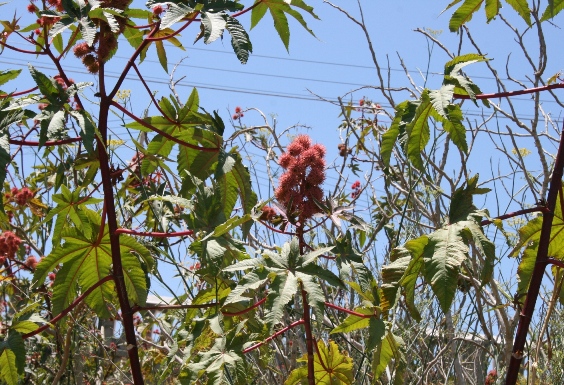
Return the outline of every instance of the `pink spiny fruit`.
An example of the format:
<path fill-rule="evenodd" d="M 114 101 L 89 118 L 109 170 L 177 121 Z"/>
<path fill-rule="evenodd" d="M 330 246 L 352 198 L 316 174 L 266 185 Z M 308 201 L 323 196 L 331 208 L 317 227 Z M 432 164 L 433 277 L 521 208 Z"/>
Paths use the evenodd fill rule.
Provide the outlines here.
<path fill-rule="evenodd" d="M 294 140 L 287 148 L 286 152 L 280 156 L 279 161 L 280 166 L 286 170 L 281 176 L 279 180 L 279 184 L 275 192 L 275 196 L 278 201 L 288 208 L 290 213 L 299 215 L 300 221 L 310 218 L 321 210 L 313 200 L 321 201 L 323 197 L 323 192 L 320 186 L 325 181 L 325 147 L 320 144 L 313 144 L 309 136 L 305 135 L 299 135 Z"/>

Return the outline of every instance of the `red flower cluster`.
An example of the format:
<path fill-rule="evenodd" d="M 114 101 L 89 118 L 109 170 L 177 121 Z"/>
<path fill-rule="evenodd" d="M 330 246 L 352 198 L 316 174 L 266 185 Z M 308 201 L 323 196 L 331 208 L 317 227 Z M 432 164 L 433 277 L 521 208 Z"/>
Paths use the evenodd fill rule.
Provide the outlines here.
<path fill-rule="evenodd" d="M 358 180 L 354 182 L 351 187 L 353 191 L 351 194 L 351 198 L 354 199 L 355 199 L 360 195 L 361 189 L 361 184 Z"/>
<path fill-rule="evenodd" d="M 241 118 L 244 117 L 244 113 L 242 112 L 242 108 L 238 106 L 235 109 L 235 114 L 233 115 L 233 119 L 236 120 Z"/>
<path fill-rule="evenodd" d="M 34 270 L 39 262 L 35 256 L 31 255 L 29 256 L 28 256 L 25 262 L 25 265 L 29 267 L 30 269 Z"/>
<path fill-rule="evenodd" d="M 34 13 L 39 10 L 38 9 L 35 5 L 36 4 L 31 3 L 27 5 L 27 9 L 29 11 L 27 12 Z"/>
<path fill-rule="evenodd" d="M 269 221 L 273 219 L 276 215 L 276 210 L 269 206 L 263 206 L 261 210 L 262 212 L 261 216 L 259 218 L 262 220 Z"/>
<path fill-rule="evenodd" d="M 152 12 L 154 16 L 158 16 L 161 15 L 163 11 L 163 7 L 160 5 L 156 5 L 152 8 Z"/>
<path fill-rule="evenodd" d="M 489 371 L 484 384 L 487 385 L 494 385 L 496 381 L 497 377 L 497 371 L 496 369 L 492 369 Z"/>
<path fill-rule="evenodd" d="M 5 194 L 4 197 L 6 201 L 15 201 L 18 205 L 22 206 L 28 203 L 34 197 L 34 193 L 28 188 L 24 187 L 20 189 L 13 187 L 10 192 Z"/>
<path fill-rule="evenodd" d="M 15 234 L 9 231 L 4 231 L 0 236 L 0 255 L 9 258 L 13 258 L 18 250 L 21 243 L 21 239 Z"/>
<path fill-rule="evenodd" d="M 275 196 L 278 201 L 288 208 L 288 213 L 292 215 L 299 215 L 300 222 L 321 211 L 313 199 L 322 200 L 323 196 L 323 192 L 320 186 L 325 181 L 325 162 L 324 158 L 326 150 L 324 146 L 320 144 L 313 145 L 309 136 L 305 135 L 299 135 L 294 140 L 287 148 L 287 152 L 281 155 L 279 159 L 280 166 L 286 170 L 279 179 L 279 185 L 275 192 Z"/>

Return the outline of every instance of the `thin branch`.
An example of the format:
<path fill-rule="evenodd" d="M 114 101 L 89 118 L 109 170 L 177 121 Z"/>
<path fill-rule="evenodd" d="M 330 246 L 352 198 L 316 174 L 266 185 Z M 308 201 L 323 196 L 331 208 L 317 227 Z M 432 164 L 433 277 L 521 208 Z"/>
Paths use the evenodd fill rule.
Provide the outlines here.
<path fill-rule="evenodd" d="M 296 321 L 280 330 L 269 337 L 263 341 L 243 350 L 242 353 L 245 354 L 260 347 L 261 346 L 277 337 L 287 331 L 299 325 L 304 324 L 304 319 L 299 319 L 301 320 Z"/>

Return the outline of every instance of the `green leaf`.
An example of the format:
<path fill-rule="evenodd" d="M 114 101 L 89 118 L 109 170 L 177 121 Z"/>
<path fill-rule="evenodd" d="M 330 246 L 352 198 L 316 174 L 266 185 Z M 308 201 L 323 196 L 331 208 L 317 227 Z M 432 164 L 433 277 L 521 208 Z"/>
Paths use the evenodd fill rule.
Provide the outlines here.
<path fill-rule="evenodd" d="M 314 373 L 316 385 L 351 385 L 354 383 L 353 366 L 353 362 L 352 358 L 345 354 L 341 353 L 338 345 L 333 341 L 329 339 L 329 346 L 325 345 L 324 340 L 317 340 L 317 354 L 314 354 Z M 284 385 L 298 385 L 307 383 L 308 374 L 306 366 L 302 366 L 291 372 Z M 301 358 L 297 360 L 300 362 L 307 362 L 307 353 Z"/>
<path fill-rule="evenodd" d="M 23 375 L 25 366 L 26 356 L 25 346 L 21 334 L 14 332 L 10 332 L 2 342 L 0 342 L 0 378 L 9 385 L 17 385 L 21 376 Z"/>
<path fill-rule="evenodd" d="M 380 147 L 380 153 L 383 161 L 386 166 L 389 166 L 392 152 L 395 144 L 399 136 L 405 133 L 405 126 L 414 119 L 417 104 L 409 101 L 405 101 L 398 104 L 395 109 L 395 116 L 389 128 L 382 136 L 382 141 Z"/>
<path fill-rule="evenodd" d="M 451 32 L 455 32 L 464 24 L 470 21 L 474 13 L 479 10 L 484 0 L 465 0 L 463 4 L 455 11 L 450 20 L 449 24 L 449 28 Z"/>
<path fill-rule="evenodd" d="M 78 124 L 81 129 L 80 133 L 82 141 L 81 142 L 84 146 L 88 153 L 93 154 L 95 149 L 94 148 L 94 142 L 96 138 L 96 131 L 97 129 L 89 113 L 83 110 L 77 111 L 71 111 L 70 114 L 76 120 Z"/>
<path fill-rule="evenodd" d="M 88 218 L 93 225 L 93 231 L 91 237 L 86 237 L 75 228 L 67 229 L 62 236 L 65 241 L 64 245 L 55 248 L 50 255 L 45 258 L 38 264 L 34 276 L 34 284 L 41 284 L 45 279 L 46 274 L 62 264 L 57 274 L 53 287 L 53 313 L 58 314 L 71 303 L 77 294 L 77 285 L 84 291 L 88 289 L 102 279 L 111 274 L 112 262 L 109 234 L 106 227 L 102 239 L 98 242 L 99 225 L 95 222 L 99 215 L 88 210 Z M 123 272 L 129 299 L 134 304 L 144 304 L 147 296 L 147 284 L 144 273 L 137 256 L 142 258 L 146 265 L 152 266 L 152 261 L 149 251 L 130 237 L 121 235 L 120 240 L 120 250 L 123 267 Z M 109 317 L 108 307 L 115 301 L 115 285 L 113 281 L 109 281 L 95 289 L 86 299 L 86 303 L 101 317 Z"/>
<path fill-rule="evenodd" d="M 473 203 L 473 196 L 484 194 L 490 191 L 490 189 L 477 187 L 478 183 L 479 173 L 468 179 L 464 185 L 454 191 L 449 210 L 449 223 L 454 223 L 466 220 L 471 213 L 475 212 L 476 208 Z"/>
<path fill-rule="evenodd" d="M 40 92 L 53 104 L 58 104 L 59 90 L 53 81 L 48 77 L 42 73 L 38 71 L 30 64 L 28 64 L 29 70 L 33 79 L 36 83 L 38 87 Z"/>
<path fill-rule="evenodd" d="M 317 15 L 313 12 L 313 8 L 307 5 L 301 0 L 294 0 L 290 1 L 284 0 L 257 0 L 256 3 L 260 3 L 253 8 L 251 16 L 251 29 L 255 27 L 264 16 L 267 10 L 269 11 L 273 19 L 275 28 L 278 34 L 287 50 L 289 49 L 290 31 L 286 13 L 294 18 L 310 33 L 314 35 L 307 25 L 301 14 L 295 10 L 291 8 L 292 6 L 301 8 L 315 18 L 318 19 Z"/>
<path fill-rule="evenodd" d="M 280 274 L 274 276 L 267 298 L 266 307 L 268 310 L 265 319 L 269 327 L 269 331 L 272 332 L 275 325 L 279 323 L 283 318 L 285 305 L 293 299 L 298 287 L 298 280 L 295 274 L 288 271 L 280 272 Z"/>
<path fill-rule="evenodd" d="M 393 358 L 396 364 L 399 364 L 402 357 L 400 349 L 403 344 L 403 340 L 399 337 L 394 335 L 390 332 L 388 332 L 382 342 L 374 352 L 372 367 L 374 378 L 377 379 L 383 374 L 386 368 Z"/>
<path fill-rule="evenodd" d="M 438 114 L 444 119 L 448 119 L 448 109 L 451 104 L 454 89 L 454 85 L 444 85 L 438 90 L 433 90 L 429 91 L 429 99 L 433 107 Z"/>
<path fill-rule="evenodd" d="M 429 235 L 429 243 L 425 249 L 424 256 L 425 267 L 424 270 L 425 279 L 430 283 L 435 294 L 444 313 L 446 313 L 450 307 L 454 298 L 457 288 L 459 269 L 468 256 L 468 247 L 464 242 L 460 234 L 461 227 L 456 223 L 455 225 L 448 225 L 447 228 L 440 229 Z"/>
<path fill-rule="evenodd" d="M 14 322 L 10 328 L 11 329 L 15 331 L 23 334 L 32 332 L 38 329 L 39 327 L 36 323 L 26 320 L 22 320 L 24 321 L 20 321 Z"/>
<path fill-rule="evenodd" d="M 423 170 L 424 166 L 421 155 L 430 138 L 430 130 L 428 120 L 432 113 L 433 107 L 431 104 L 428 94 L 428 90 L 425 90 L 421 96 L 421 102 L 417 108 L 413 119 L 406 127 L 407 135 L 408 137 L 406 146 L 407 148 L 407 156 L 413 165 L 420 170 Z"/>
<path fill-rule="evenodd" d="M 529 27 L 532 26 L 531 19 L 531 13 L 527 0 L 505 0 L 505 2 L 509 4 L 523 19 L 527 24 Z"/>
<path fill-rule="evenodd" d="M 497 16 L 502 6 L 500 0 L 486 0 L 485 8 L 487 23 L 488 23 Z"/>
<path fill-rule="evenodd" d="M 191 13 L 194 12 L 194 9 L 185 4 L 168 2 L 168 8 L 165 13 L 161 20 L 160 30 L 166 29 L 170 27 L 177 22 L 178 22 Z"/>
<path fill-rule="evenodd" d="M 94 43 L 96 38 L 97 30 L 96 26 L 90 18 L 85 16 L 79 20 L 79 27 L 82 37 L 87 43 L 91 47 Z"/>
<path fill-rule="evenodd" d="M 564 9 L 564 0 L 551 0 L 553 1 L 549 1 L 549 3 L 541 18 L 541 22 L 553 18 L 558 14 Z"/>
<path fill-rule="evenodd" d="M 519 285 L 519 292 L 525 292 L 528 287 L 531 273 L 535 263 L 542 230 L 543 216 L 539 215 L 519 229 L 519 241 L 514 250 L 513 255 L 515 256 L 520 250 L 524 248 L 523 257 L 518 269 Z M 562 185 L 558 192 L 558 196 L 555 207 L 548 248 L 548 255 L 559 260 L 564 260 L 564 214 L 562 204 L 564 200 L 564 189 Z"/>
<path fill-rule="evenodd" d="M 459 105 L 450 104 L 446 109 L 447 117 L 443 121 L 443 128 L 448 134 L 453 143 L 457 146 L 459 150 L 466 154 L 468 153 L 468 146 L 466 138 L 466 130 L 462 123 L 463 119 L 463 115 Z"/>
<path fill-rule="evenodd" d="M 244 28 L 237 19 L 227 15 L 226 28 L 231 36 L 231 43 L 234 51 L 237 57 L 242 64 L 246 64 L 248 60 L 250 52 L 252 54 L 252 45 L 248 34 Z"/>
<path fill-rule="evenodd" d="M 155 45 L 159 62 L 165 71 L 166 72 L 168 73 L 168 68 L 166 50 L 164 47 L 164 43 L 161 41 L 155 41 Z"/>
<path fill-rule="evenodd" d="M 218 237 L 226 233 L 252 219 L 251 214 L 247 214 L 242 217 L 236 216 L 230 218 L 222 225 L 217 226 L 212 234 L 214 237 Z"/>
<path fill-rule="evenodd" d="M 9 81 L 14 79 L 18 77 L 22 70 L 6 70 L 0 72 L 0 86 L 8 82 Z"/>
<path fill-rule="evenodd" d="M 356 330 L 366 328 L 369 326 L 370 318 L 372 317 L 361 317 L 354 315 L 349 315 L 345 320 L 331 331 L 330 334 L 339 333 L 347 333 Z M 370 307 L 359 307 L 354 309 L 355 312 L 369 316 L 374 316 L 374 309 Z"/>
<path fill-rule="evenodd" d="M 226 27 L 226 18 L 224 13 L 219 13 L 204 12 L 202 15 L 202 24 L 204 31 L 204 43 L 209 44 L 213 42 L 222 36 L 224 31 Z"/>

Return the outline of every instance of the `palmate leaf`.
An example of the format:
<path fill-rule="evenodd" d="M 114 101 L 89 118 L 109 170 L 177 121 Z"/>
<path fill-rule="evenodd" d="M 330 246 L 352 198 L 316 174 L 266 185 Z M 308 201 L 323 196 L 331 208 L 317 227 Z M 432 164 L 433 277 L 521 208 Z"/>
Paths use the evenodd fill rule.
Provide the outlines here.
<path fill-rule="evenodd" d="M 193 373 L 190 383 L 194 383 L 203 376 L 207 375 L 207 385 L 219 385 L 228 384 L 229 382 L 227 378 L 226 366 L 233 369 L 242 358 L 233 350 L 228 346 L 226 337 L 219 337 L 221 338 L 216 338 L 214 344 L 210 350 L 200 354 L 200 360 L 196 363 L 190 363 L 188 366 L 188 370 Z"/>
<path fill-rule="evenodd" d="M 49 222 L 57 215 L 54 228 L 52 244 L 55 246 L 59 245 L 61 238 L 61 234 L 72 224 L 81 229 L 83 234 L 87 237 L 92 236 L 92 225 L 89 220 L 87 205 L 101 202 L 102 199 L 80 196 L 81 190 L 79 189 L 72 192 L 63 184 L 61 187 L 61 194 L 53 194 L 53 201 L 57 203 L 56 207 L 50 210 L 45 218 L 45 222 Z"/>
<path fill-rule="evenodd" d="M 62 246 L 58 246 L 45 258 L 38 265 L 34 274 L 34 285 L 41 285 L 49 272 L 62 265 L 56 276 L 53 291 L 53 313 L 58 314 L 73 301 L 77 293 L 77 285 L 83 291 L 88 289 L 99 281 L 112 273 L 112 261 L 109 234 L 107 228 L 101 240 L 98 242 L 99 222 L 99 217 L 95 212 L 87 211 L 88 218 L 93 227 L 93 231 L 90 237 L 86 237 L 78 228 L 69 228 L 63 232 L 62 237 L 65 242 Z M 152 265 L 150 253 L 145 247 L 136 242 L 133 238 L 121 235 L 120 240 L 120 251 L 123 267 L 123 271 L 129 299 L 134 304 L 144 305 L 147 297 L 147 284 L 144 271 L 138 258 L 142 258 L 149 270 Z M 111 316 L 107 307 L 115 301 L 115 286 L 113 281 L 109 281 L 94 290 L 86 299 L 86 303 L 101 317 Z"/>
<path fill-rule="evenodd" d="M 314 368 L 315 384 L 328 385 L 349 385 L 354 383 L 353 366 L 353 359 L 346 354 L 341 353 L 337 344 L 333 341 L 329 339 L 329 346 L 326 345 L 322 339 L 317 342 L 317 350 L 318 354 L 314 354 Z M 284 385 L 297 385 L 307 383 L 307 378 L 308 374 L 307 367 L 301 366 L 290 373 Z M 307 353 L 301 358 L 297 362 L 307 362 Z"/>
<path fill-rule="evenodd" d="M 3 341 L 0 344 L 0 379 L 10 385 L 17 385 L 20 378 L 24 373 L 26 358 L 26 352 L 24 342 L 20 333 L 14 331 L 10 331 Z"/>
<path fill-rule="evenodd" d="M 286 49 L 289 50 L 290 32 L 288 21 L 286 14 L 290 15 L 298 21 L 310 34 L 314 35 L 307 25 L 301 14 L 291 7 L 296 7 L 302 9 L 316 19 L 318 19 L 317 15 L 313 12 L 313 7 L 309 6 L 301 0 L 294 0 L 290 1 L 284 0 L 256 0 L 256 3 L 260 3 L 253 8 L 251 16 L 251 29 L 255 27 L 265 15 L 267 11 L 269 11 L 274 21 L 274 26 Z"/>

